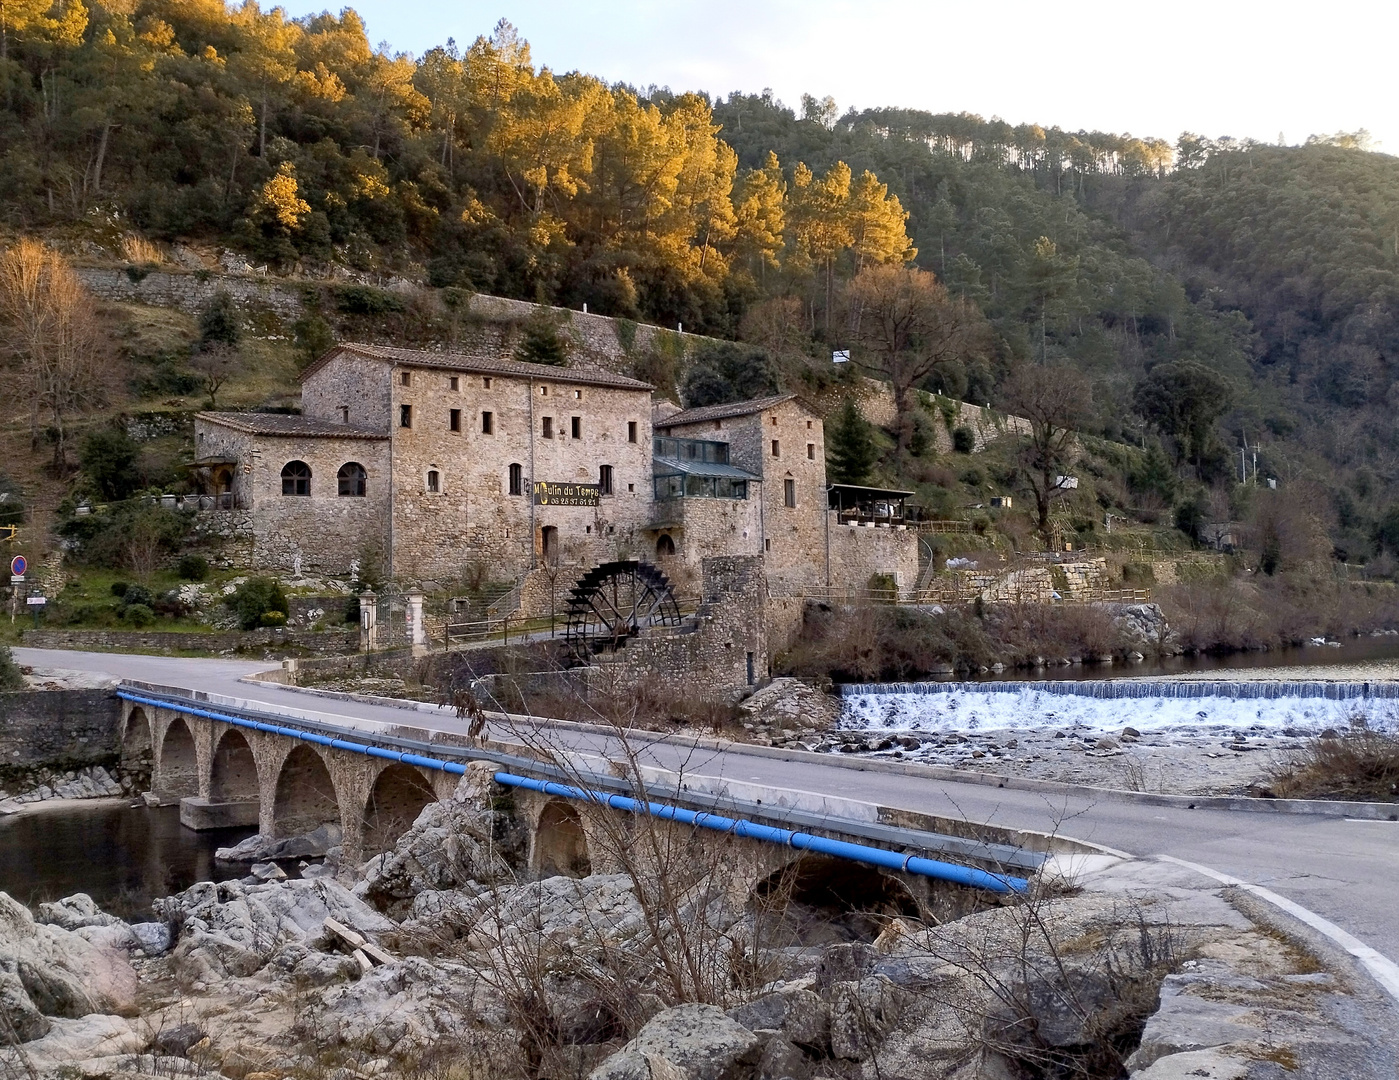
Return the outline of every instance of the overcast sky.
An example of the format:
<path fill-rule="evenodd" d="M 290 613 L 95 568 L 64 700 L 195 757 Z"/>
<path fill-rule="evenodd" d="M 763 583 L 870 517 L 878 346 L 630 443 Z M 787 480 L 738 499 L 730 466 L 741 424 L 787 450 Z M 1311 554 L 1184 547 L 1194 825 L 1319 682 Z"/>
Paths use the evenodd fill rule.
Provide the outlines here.
<path fill-rule="evenodd" d="M 714 95 L 771 88 L 788 105 L 798 106 L 801 94 L 832 95 L 843 110 L 892 105 L 942 112 L 963 110 L 1004 120 L 1174 138 L 1182 131 L 1300 143 L 1308 134 L 1368 129 L 1382 150 L 1399 155 L 1399 119 L 1394 62 L 1399 3 L 1337 0 L 1303 5 L 1292 0 L 1134 0 L 1059 2 L 1008 0 L 712 0 L 703 3 L 650 0 L 357 0 L 372 40 L 418 54 L 452 36 L 463 48 L 504 16 L 531 42 L 534 60 L 558 71 L 581 70 L 612 81 L 710 91 Z M 283 0 L 286 10 L 297 16 L 339 4 Z"/>

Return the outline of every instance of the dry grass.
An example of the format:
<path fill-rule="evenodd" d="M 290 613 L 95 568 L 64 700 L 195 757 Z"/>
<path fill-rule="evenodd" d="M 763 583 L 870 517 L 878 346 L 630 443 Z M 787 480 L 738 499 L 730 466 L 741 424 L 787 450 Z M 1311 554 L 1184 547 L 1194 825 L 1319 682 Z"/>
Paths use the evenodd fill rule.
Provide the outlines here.
<path fill-rule="evenodd" d="M 120 242 L 121 255 L 127 262 L 137 266 L 159 266 L 164 260 L 164 255 L 159 246 L 136 233 L 130 232 L 123 235 Z"/>
<path fill-rule="evenodd" d="M 1300 756 L 1278 767 L 1270 778 L 1272 792 L 1279 797 L 1385 802 L 1399 803 L 1399 736 L 1360 728 L 1341 737 L 1313 739 Z"/>

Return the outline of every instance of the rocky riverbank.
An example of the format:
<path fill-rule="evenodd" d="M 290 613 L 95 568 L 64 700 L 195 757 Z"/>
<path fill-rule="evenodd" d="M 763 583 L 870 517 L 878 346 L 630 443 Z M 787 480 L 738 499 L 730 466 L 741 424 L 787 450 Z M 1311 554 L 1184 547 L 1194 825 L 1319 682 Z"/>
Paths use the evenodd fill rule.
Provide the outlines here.
<path fill-rule="evenodd" d="M 943 898 L 944 920 L 924 922 L 889 885 L 856 916 L 812 883 L 813 865 L 776 893 L 741 887 L 743 855 L 737 848 L 707 860 L 688 835 L 593 825 L 593 835 L 632 836 L 632 846 L 612 852 L 611 872 L 534 880 L 522 871 L 520 824 L 484 769 L 473 769 L 451 801 L 430 805 L 394 847 L 360 867 L 335 867 L 317 880 L 205 883 L 156 902 L 152 923 L 122 923 L 80 896 L 29 911 L 0 894 L 0 1031 L 0 1073 L 39 1078 L 159 1076 L 239 1080 L 448 1076 L 590 1077 L 594 1080 L 766 1080 L 852 1077 L 1010 1080 L 1057 1068 L 1090 1077 L 1272 1077 L 1278 1061 L 1305 1076 L 1392 1077 L 1395 1058 L 1384 1042 L 1382 1004 L 1348 971 L 1324 972 L 1315 958 L 1245 913 L 1229 892 L 1172 865 L 1101 860 L 1067 880 L 1049 880 L 1024 902 L 1005 904 L 961 893 Z"/>

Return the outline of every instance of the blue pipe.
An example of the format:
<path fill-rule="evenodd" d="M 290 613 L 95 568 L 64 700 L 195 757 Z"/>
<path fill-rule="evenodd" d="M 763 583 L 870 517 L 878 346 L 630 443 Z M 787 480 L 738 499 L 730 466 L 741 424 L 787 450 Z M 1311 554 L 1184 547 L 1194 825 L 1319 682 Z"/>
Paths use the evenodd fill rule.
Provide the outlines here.
<path fill-rule="evenodd" d="M 494 780 L 500 784 L 598 804 L 735 835 L 870 864 L 886 869 L 912 873 L 1004 894 L 1025 892 L 1030 884 L 1024 879 L 911 855 L 906 856 L 878 848 L 801 833 L 701 811 L 696 811 L 512 774 L 501 771 L 494 774 Z"/>
<path fill-rule="evenodd" d="M 493 778 L 500 784 L 589 802 L 735 835 L 833 856 L 1000 893 L 1026 892 L 1028 880 L 911 855 L 905 856 L 878 848 L 773 827 L 746 820 L 672 806 L 498 771 Z M 315 733 L 252 720 L 175 701 L 154 698 L 119 689 L 116 696 L 138 704 L 167 709 L 252 730 L 315 743 L 328 747 L 461 775 L 467 771 L 463 764 L 337 739 Z"/>

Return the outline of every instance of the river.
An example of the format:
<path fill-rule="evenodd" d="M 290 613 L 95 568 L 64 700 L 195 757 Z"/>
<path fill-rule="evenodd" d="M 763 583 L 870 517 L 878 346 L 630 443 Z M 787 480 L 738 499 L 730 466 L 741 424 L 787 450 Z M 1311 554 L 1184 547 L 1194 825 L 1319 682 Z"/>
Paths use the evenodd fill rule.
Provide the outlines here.
<path fill-rule="evenodd" d="M 30 907 L 78 892 L 86 892 L 106 911 L 137 922 L 151 918 L 151 901 L 204 880 L 222 880 L 246 873 L 244 867 L 215 863 L 215 848 L 233 845 L 256 830 L 248 827 L 197 833 L 180 825 L 178 807 L 132 807 L 126 801 L 98 800 L 88 804 L 39 809 L 0 818 L 0 889 Z"/>

